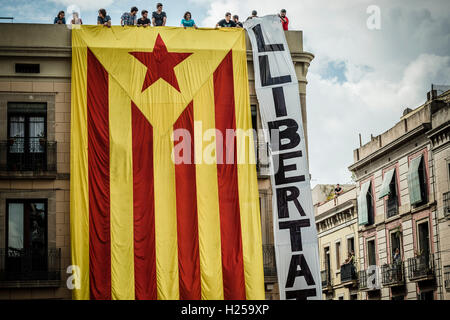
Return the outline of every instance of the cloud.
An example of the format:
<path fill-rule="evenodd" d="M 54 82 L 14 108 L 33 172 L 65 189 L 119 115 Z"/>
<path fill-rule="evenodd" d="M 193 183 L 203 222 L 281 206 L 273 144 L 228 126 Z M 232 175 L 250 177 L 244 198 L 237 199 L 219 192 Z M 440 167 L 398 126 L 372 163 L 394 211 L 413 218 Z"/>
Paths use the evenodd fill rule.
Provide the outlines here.
<path fill-rule="evenodd" d="M 450 22 L 448 15 L 450 4 L 447 0 L 400 0 L 396 1 L 380 0 L 327 1 L 307 0 L 294 1 L 286 0 L 249 0 L 244 3 L 236 0 L 224 1 L 216 0 L 209 2 L 203 25 L 214 25 L 227 10 L 246 18 L 254 8 L 260 16 L 277 12 L 284 7 L 290 20 L 290 29 L 303 30 L 304 40 L 304 50 L 314 53 L 315 57 L 310 66 L 308 75 L 307 100 L 310 172 L 314 183 L 349 183 L 351 175 L 347 168 L 353 161 L 353 151 L 359 144 L 358 132 L 362 134 L 363 143 L 368 142 L 371 134 L 378 135 L 393 126 L 399 119 L 406 107 L 415 108 L 424 102 L 431 84 L 450 84 Z M 369 5 L 379 6 L 381 13 L 381 30 L 369 30 L 366 23 L 369 15 L 366 11 Z"/>
<path fill-rule="evenodd" d="M 52 2 L 56 4 L 60 4 L 66 7 L 73 6 L 80 8 L 82 10 L 92 10 L 96 11 L 100 8 L 104 8 L 110 6 L 114 3 L 114 0 L 98 0 L 94 1 L 90 0 L 49 0 Z"/>

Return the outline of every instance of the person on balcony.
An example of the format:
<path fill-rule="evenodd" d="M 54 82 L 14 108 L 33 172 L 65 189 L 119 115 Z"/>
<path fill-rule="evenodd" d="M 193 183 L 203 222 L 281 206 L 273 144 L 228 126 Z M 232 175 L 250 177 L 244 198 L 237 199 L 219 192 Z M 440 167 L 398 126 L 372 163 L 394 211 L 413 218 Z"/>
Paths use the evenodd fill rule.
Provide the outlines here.
<path fill-rule="evenodd" d="M 348 256 L 346 260 L 345 259 L 344 264 L 354 264 L 355 260 L 354 262 L 355 258 L 354 257 L 354 252 L 353 250 L 348 252 Z"/>
<path fill-rule="evenodd" d="M 138 28 L 139 26 L 148 27 L 146 26 L 151 26 L 151 22 L 149 18 L 148 20 L 148 11 L 143 9 L 141 13 L 142 17 L 138 19 L 137 24 Z"/>
<path fill-rule="evenodd" d="M 103 9 L 99 9 L 98 14 L 97 23 L 98 25 L 102 25 L 107 27 L 111 27 L 111 19 L 109 15 L 107 15 L 106 10 L 102 8 Z"/>
<path fill-rule="evenodd" d="M 396 248 L 394 252 L 393 258 L 393 262 L 397 264 L 400 263 L 401 263 L 401 257 L 399 248 Z"/>
<path fill-rule="evenodd" d="M 158 9 L 152 13 L 152 22 L 153 26 L 164 26 L 166 25 L 167 17 L 166 12 L 162 11 L 163 7 L 163 4 L 161 3 L 157 3 L 156 8 Z"/>
<path fill-rule="evenodd" d="M 216 28 L 221 27 L 236 27 L 236 23 L 231 19 L 231 13 L 229 12 L 228 11 L 225 15 L 225 19 L 220 20 L 216 25 Z"/>
<path fill-rule="evenodd" d="M 342 194 L 343 193 L 343 189 L 344 188 L 340 187 L 339 183 L 338 183 L 335 188 L 334 191 L 334 205 L 337 205 L 337 200 L 338 196 Z"/>
<path fill-rule="evenodd" d="M 233 20 L 235 23 L 237 28 L 238 27 L 243 28 L 243 26 L 242 22 L 239 21 L 239 16 L 237 15 L 233 15 Z"/>
<path fill-rule="evenodd" d="M 182 26 L 186 29 L 188 27 L 194 27 L 195 29 L 199 28 L 197 27 L 194 20 L 192 19 L 191 14 L 188 10 L 184 15 L 183 19 L 181 21 L 181 26 Z"/>
<path fill-rule="evenodd" d="M 282 24 L 283 30 L 287 31 L 288 29 L 289 20 L 286 15 L 286 10 L 284 9 L 282 9 L 278 15 L 278 16 L 280 19 Z"/>
<path fill-rule="evenodd" d="M 131 8 L 130 12 L 125 12 L 121 17 L 121 26 L 131 26 L 136 25 L 137 21 L 137 16 L 138 8 L 134 6 L 134 7 Z"/>
<path fill-rule="evenodd" d="M 74 12 L 72 13 L 73 19 L 72 17 L 71 24 L 74 25 L 80 25 L 82 24 L 82 20 L 79 16 L 79 13 L 78 12 Z"/>
<path fill-rule="evenodd" d="M 65 12 L 64 11 L 60 11 L 57 16 L 57 17 L 54 18 L 54 24 L 66 24 L 65 16 Z"/>
<path fill-rule="evenodd" d="M 250 19 L 257 18 L 258 16 L 257 17 L 257 12 L 258 11 L 254 10 L 252 11 L 252 15 L 247 18 L 246 21 Z"/>

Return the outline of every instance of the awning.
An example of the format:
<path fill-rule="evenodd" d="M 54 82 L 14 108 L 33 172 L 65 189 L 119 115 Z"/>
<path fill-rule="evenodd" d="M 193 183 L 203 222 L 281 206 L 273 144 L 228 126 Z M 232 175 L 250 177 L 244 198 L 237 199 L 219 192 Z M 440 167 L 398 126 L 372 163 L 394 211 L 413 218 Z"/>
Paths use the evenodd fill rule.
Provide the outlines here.
<path fill-rule="evenodd" d="M 369 222 L 368 218 L 367 193 L 369 189 L 371 182 L 370 180 L 366 182 L 361 186 L 361 191 L 358 198 L 358 217 L 359 225 L 365 225 Z"/>
<path fill-rule="evenodd" d="M 384 179 L 382 183 L 381 190 L 378 198 L 380 199 L 388 195 L 390 195 L 390 185 L 392 181 L 393 175 L 394 177 L 395 168 L 391 169 L 392 170 L 387 171 L 384 177 Z"/>
<path fill-rule="evenodd" d="M 423 157 L 422 155 L 416 158 L 415 158 L 411 161 L 410 166 L 408 172 L 408 187 L 410 199 L 410 204 L 413 205 L 422 201 L 422 197 L 420 183 L 419 167 Z"/>

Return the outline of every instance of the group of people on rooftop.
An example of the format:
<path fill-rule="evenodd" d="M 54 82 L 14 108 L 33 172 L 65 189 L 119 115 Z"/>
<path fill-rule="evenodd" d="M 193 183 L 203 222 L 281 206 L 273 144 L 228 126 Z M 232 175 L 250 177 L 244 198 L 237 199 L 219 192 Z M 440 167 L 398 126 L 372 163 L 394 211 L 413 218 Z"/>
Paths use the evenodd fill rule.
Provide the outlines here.
<path fill-rule="evenodd" d="M 166 26 L 167 16 L 163 9 L 163 3 L 157 3 L 156 10 L 152 12 L 151 20 L 149 19 L 147 10 L 141 10 L 141 18 L 137 18 L 138 8 L 134 5 L 130 10 L 130 12 L 123 13 L 121 17 L 121 26 L 136 26 L 140 27 L 159 26 Z M 234 15 L 232 16 L 230 12 L 227 12 L 224 19 L 220 20 L 215 27 L 238 27 L 242 28 L 243 24 L 239 20 L 239 15 Z M 109 27 L 111 26 L 111 18 L 104 8 L 98 10 L 97 24 Z M 187 11 L 181 20 L 181 26 L 185 28 L 192 27 L 196 29 L 198 28 L 194 20 L 193 20 L 191 12 Z M 278 15 L 282 24 L 283 30 L 288 30 L 289 20 L 286 15 L 286 10 L 282 9 Z M 54 19 L 54 24 L 66 24 L 65 15 L 65 11 L 60 11 Z M 78 25 L 83 24 L 78 12 L 73 12 L 72 15 L 71 24 Z M 257 17 L 257 11 L 253 10 L 251 15 L 246 20 Z"/>

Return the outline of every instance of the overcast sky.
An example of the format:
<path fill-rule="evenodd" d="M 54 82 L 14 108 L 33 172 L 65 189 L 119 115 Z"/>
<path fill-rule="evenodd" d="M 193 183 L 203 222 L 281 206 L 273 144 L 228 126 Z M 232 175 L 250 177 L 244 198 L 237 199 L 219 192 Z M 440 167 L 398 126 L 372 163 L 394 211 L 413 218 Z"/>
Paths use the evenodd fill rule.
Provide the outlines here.
<path fill-rule="evenodd" d="M 316 55 L 308 72 L 307 103 L 310 157 L 310 168 L 313 186 L 318 183 L 349 183 L 352 177 L 347 168 L 353 161 L 353 151 L 359 144 L 358 132 L 362 134 L 364 144 L 370 140 L 370 134 L 378 135 L 393 126 L 399 119 L 404 109 L 417 107 L 426 100 L 426 94 L 432 84 L 450 84 L 450 0 L 444 0 L 347 0 L 343 1 L 329 0 L 172 0 L 162 2 L 168 15 L 168 24 L 178 26 L 185 10 L 191 11 L 194 19 L 199 27 L 212 27 L 228 10 L 244 19 L 255 8 L 259 15 L 272 14 L 284 7 L 290 20 L 290 29 L 304 31 L 304 50 Z M 66 10 L 69 5 L 79 6 L 84 24 L 96 24 L 97 8 L 105 7 L 114 24 L 120 24 L 120 15 L 133 5 L 153 11 L 157 1 L 69 0 L 26 1 L 22 0 L 0 0 L 0 16 L 15 16 L 15 22 L 51 23 L 58 10 Z M 380 8 L 380 29 L 368 29 L 366 20 L 371 19 L 373 12 L 366 13 L 370 5 Z"/>

